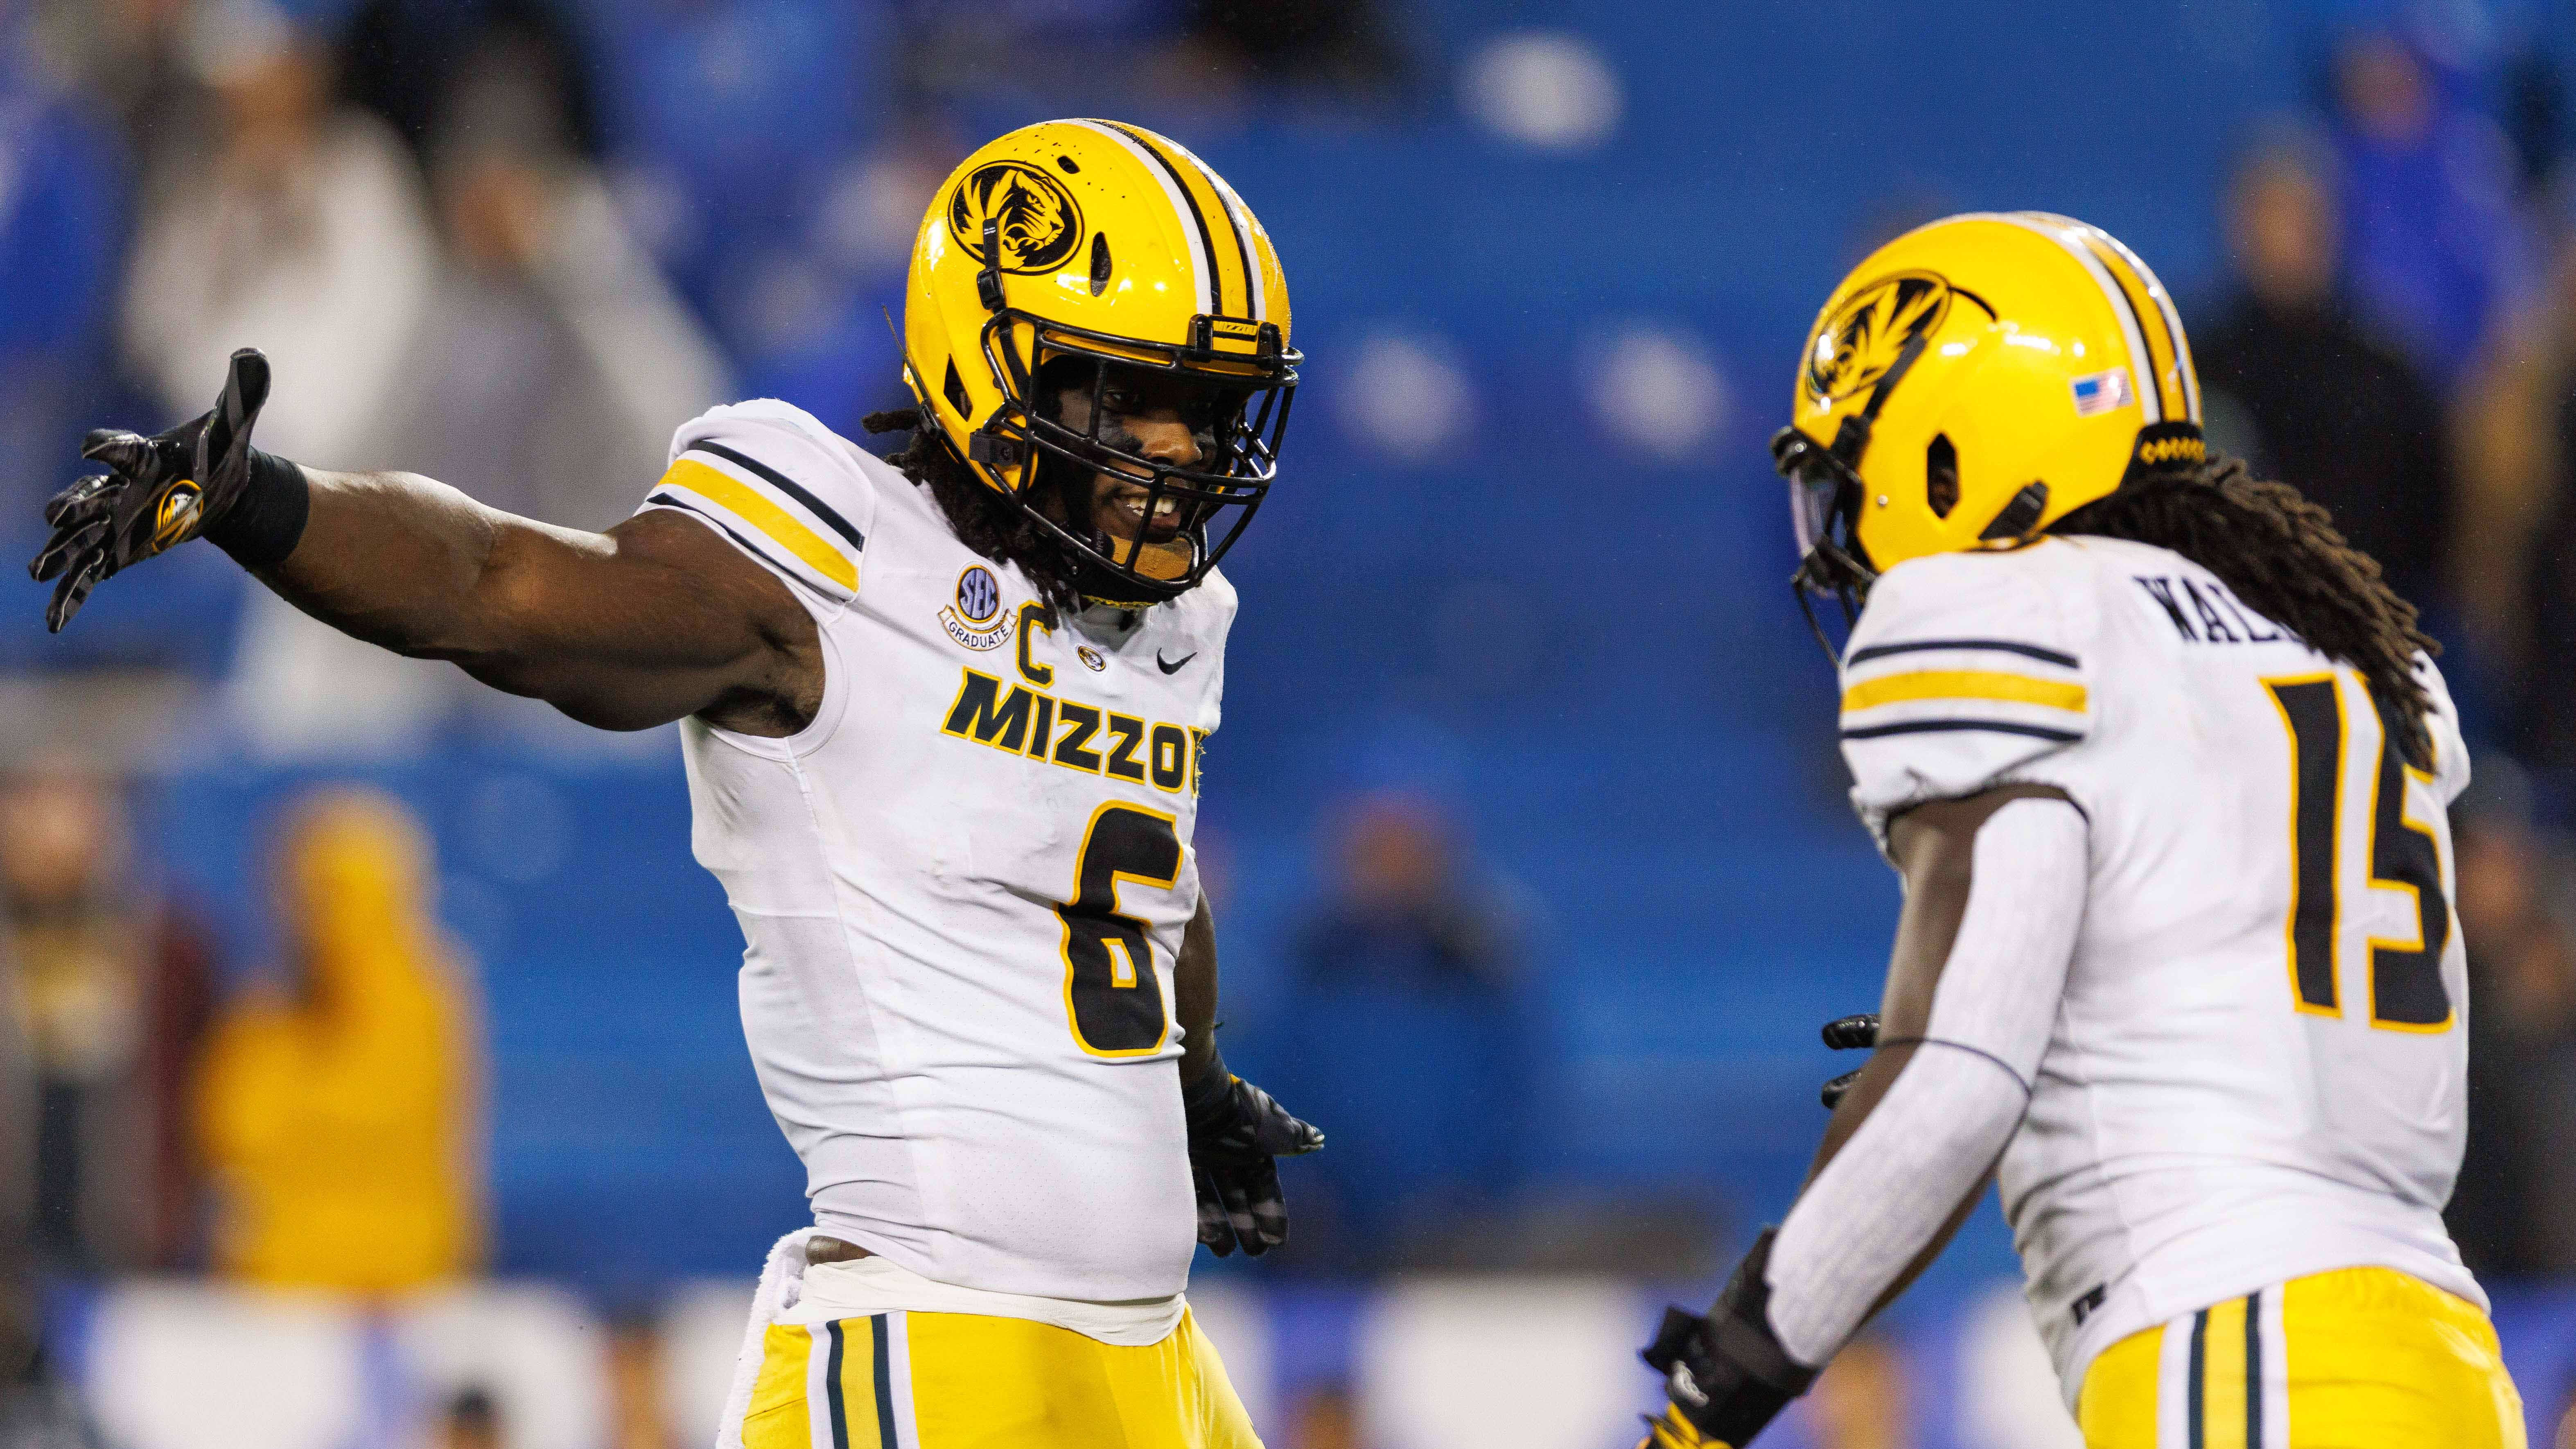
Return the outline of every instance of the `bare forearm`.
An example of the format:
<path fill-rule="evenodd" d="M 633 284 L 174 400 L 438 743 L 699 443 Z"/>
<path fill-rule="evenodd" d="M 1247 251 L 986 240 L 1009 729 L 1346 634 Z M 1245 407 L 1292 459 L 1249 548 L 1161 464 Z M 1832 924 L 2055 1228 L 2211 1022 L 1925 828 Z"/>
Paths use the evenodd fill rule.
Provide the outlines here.
<path fill-rule="evenodd" d="M 494 510 L 435 480 L 403 473 L 341 474 L 309 469 L 310 518 L 290 555 L 258 575 L 289 602 L 345 633 L 409 656 L 453 661 L 478 680 L 508 692 L 545 699 L 579 721 L 608 729 L 637 729 L 698 713 L 729 728 L 767 735 L 793 734 L 819 705 L 821 682 L 816 626 L 782 584 L 694 520 L 668 511 L 648 511 L 601 535 L 564 529 Z"/>
<path fill-rule="evenodd" d="M 1175 964 L 1176 1017 L 1184 1032 L 1184 1051 L 1180 1071 L 1184 1086 L 1198 1080 L 1216 1059 L 1215 1022 L 1218 994 L 1218 976 L 1212 913 L 1203 892 L 1199 908 L 1186 929 L 1182 948 Z"/>
<path fill-rule="evenodd" d="M 296 607 L 353 636 L 414 657 L 473 659 L 508 647 L 493 601 L 496 566 L 541 534 L 556 547 L 577 548 L 582 537 L 498 512 L 433 479 L 409 473 L 338 473 L 306 468 L 312 494 L 308 522 L 296 549 L 280 564 L 261 573 L 262 580 Z"/>

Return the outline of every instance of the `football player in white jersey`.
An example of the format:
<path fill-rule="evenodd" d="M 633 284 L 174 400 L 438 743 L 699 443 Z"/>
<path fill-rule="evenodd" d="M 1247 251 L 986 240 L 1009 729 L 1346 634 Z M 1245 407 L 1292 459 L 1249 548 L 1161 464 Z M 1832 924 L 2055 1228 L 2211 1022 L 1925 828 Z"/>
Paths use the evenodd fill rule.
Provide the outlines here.
<path fill-rule="evenodd" d="M 1181 1295 L 1194 1246 L 1261 1254 L 1288 1232 L 1273 1156 L 1314 1149 L 1322 1136 L 1226 1070 L 1215 1048 L 1215 937 L 1191 847 L 1203 743 L 1217 727 L 1234 591 L 1216 567 L 1269 488 L 1299 366 L 1279 258 L 1242 199 L 1183 146 L 1131 125 L 1072 119 L 1015 130 L 972 155 L 945 181 L 917 236 L 906 297 L 905 370 L 919 410 L 871 421 L 914 430 L 908 449 L 882 462 L 784 402 L 725 406 L 678 428 L 669 469 L 631 520 L 596 536 L 500 514 L 424 477 L 304 469 L 249 445 L 269 372 L 245 351 L 214 413 L 157 437 L 94 433 L 85 454 L 110 469 L 57 497 L 36 576 L 61 579 L 47 618 L 55 629 L 115 570 L 203 534 L 307 613 L 404 654 L 454 660 L 477 678 L 610 730 L 681 722 L 699 860 L 723 882 L 748 944 L 739 979 L 744 1030 L 771 1110 L 806 1166 L 816 1224 L 771 1253 L 720 1438 L 741 1449 L 948 1449 L 1031 1444 L 1127 1449 L 1252 1449 L 1254 1433 Z"/>
<path fill-rule="evenodd" d="M 1953 216 L 1904 235 L 1862 262 L 1825 304 L 1798 373 L 1792 423 L 1774 441 L 1804 551 L 1799 586 L 1861 605 L 1841 666 L 1841 738 L 1858 810 L 1905 883 L 1874 1056 L 1842 1098 L 1798 1202 L 1756 1242 L 1707 1316 L 1672 1310 L 1646 1356 L 1669 1390 L 1648 1449 L 1745 1444 L 1929 1260 L 1994 1178 L 2025 1265 L 2028 1301 L 2087 1444 L 2099 1449 L 2280 1449 L 2522 1445 L 2525 1430 L 2479 1290 L 2440 1219 L 2463 1150 L 2466 995 L 2445 808 L 2470 774 L 2453 707 L 2412 610 L 2295 490 L 2205 454 L 2189 348 L 2167 295 L 2141 260 L 2100 230 L 2051 214 Z"/>

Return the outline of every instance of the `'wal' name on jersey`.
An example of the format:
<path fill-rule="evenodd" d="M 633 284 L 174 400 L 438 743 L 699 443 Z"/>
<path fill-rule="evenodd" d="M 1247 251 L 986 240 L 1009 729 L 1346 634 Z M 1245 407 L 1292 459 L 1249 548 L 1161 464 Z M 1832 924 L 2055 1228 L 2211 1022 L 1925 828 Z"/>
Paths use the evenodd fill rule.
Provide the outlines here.
<path fill-rule="evenodd" d="M 2207 580 L 2196 582 L 2188 577 L 2132 575 L 2133 579 L 2164 612 L 2185 642 L 2216 644 L 2263 643 L 2295 640 L 2297 636 L 2244 607 L 2223 585 Z"/>

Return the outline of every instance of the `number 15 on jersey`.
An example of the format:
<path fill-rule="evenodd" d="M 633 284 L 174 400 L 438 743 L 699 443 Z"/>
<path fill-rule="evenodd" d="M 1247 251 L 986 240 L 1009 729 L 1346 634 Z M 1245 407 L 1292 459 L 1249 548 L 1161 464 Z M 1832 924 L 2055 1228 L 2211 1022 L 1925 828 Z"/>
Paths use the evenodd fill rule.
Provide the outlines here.
<path fill-rule="evenodd" d="M 2352 748 L 2352 722 L 2335 672 L 2264 679 L 2288 733 L 2291 759 L 2291 907 L 2286 929 L 2292 985 L 2300 1012 L 2340 1017 L 2346 1013 L 2340 994 L 2337 951 L 2345 909 L 2378 891 L 2403 892 L 2411 901 L 2412 939 L 2367 937 L 2369 1023 L 2373 1028 L 2416 1033 L 2442 1032 L 2456 1019 L 2440 970 L 2452 929 L 2451 901 L 2444 889 L 2438 838 L 2432 826 L 2407 814 L 2408 783 L 2433 784 L 2431 776 L 2408 765 L 2392 741 L 2379 705 L 2363 692 L 2364 707 L 2381 727 L 2377 746 L 2366 759 Z M 2358 819 L 2345 819 L 2346 770 L 2367 769 L 2369 806 Z M 2365 832 L 2358 870 L 2345 869 L 2345 840 L 2352 831 Z"/>

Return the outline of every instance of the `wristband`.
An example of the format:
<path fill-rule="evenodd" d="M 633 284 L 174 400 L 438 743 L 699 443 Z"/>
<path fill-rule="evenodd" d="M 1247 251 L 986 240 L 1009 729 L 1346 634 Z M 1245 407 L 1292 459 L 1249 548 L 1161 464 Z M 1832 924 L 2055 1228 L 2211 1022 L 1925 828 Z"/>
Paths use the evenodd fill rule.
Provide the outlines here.
<path fill-rule="evenodd" d="M 1792 1400 L 1805 1392 L 1819 1372 L 1794 1359 L 1773 1332 L 1769 1319 L 1768 1264 L 1777 1229 L 1766 1228 L 1757 1238 L 1706 1317 L 1669 1308 L 1654 1342 L 1640 1354 L 1646 1363 L 1664 1377 L 1670 1402 L 1708 1439 L 1727 1445 L 1745 1445 Z"/>
<path fill-rule="evenodd" d="M 1218 1052 L 1212 1050 L 1207 1067 L 1198 1078 L 1183 1088 L 1185 1120 L 1193 1129 L 1221 1113 L 1230 1097 L 1234 1078 Z"/>
<path fill-rule="evenodd" d="M 302 467 L 254 447 L 248 449 L 247 479 L 242 491 L 222 516 L 209 522 L 201 535 L 224 550 L 246 569 L 266 569 L 284 561 L 293 551 L 307 526 L 311 488 Z"/>

